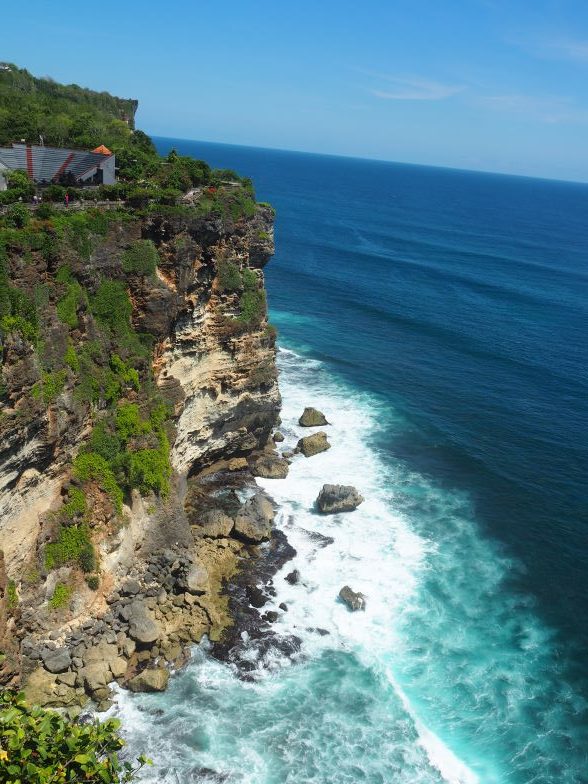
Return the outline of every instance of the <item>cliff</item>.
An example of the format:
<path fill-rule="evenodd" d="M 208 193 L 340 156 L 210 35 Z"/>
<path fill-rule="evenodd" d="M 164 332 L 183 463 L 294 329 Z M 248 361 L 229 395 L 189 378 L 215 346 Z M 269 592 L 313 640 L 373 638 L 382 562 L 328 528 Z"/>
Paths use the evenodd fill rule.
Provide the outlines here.
<path fill-rule="evenodd" d="M 240 184 L 228 183 L 219 187 L 193 190 L 178 206 L 150 205 L 140 210 L 111 205 L 69 211 L 45 208 L 26 214 L 9 207 L 0 232 L 0 326 L 2 338 L 2 383 L 0 409 L 0 588 L 1 683 L 13 685 L 23 681 L 32 700 L 45 704 L 80 705 L 89 695 L 105 706 L 113 678 L 134 688 L 163 688 L 168 676 L 161 662 L 182 663 L 185 645 L 206 635 L 217 640 L 231 622 L 223 586 L 242 564 L 255 557 L 257 543 L 271 538 L 272 504 L 255 486 L 253 475 L 261 454 L 265 467 L 283 463 L 273 456 L 271 433 L 277 422 L 280 403 L 275 366 L 275 335 L 267 321 L 263 269 L 273 252 L 273 210 L 255 203 Z"/>

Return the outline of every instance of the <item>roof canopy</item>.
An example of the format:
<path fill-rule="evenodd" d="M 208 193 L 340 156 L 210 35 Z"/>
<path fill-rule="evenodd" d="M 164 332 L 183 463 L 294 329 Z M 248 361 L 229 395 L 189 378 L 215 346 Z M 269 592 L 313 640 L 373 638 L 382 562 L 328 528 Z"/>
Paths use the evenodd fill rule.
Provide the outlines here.
<path fill-rule="evenodd" d="M 104 145 L 102 144 L 95 148 L 92 152 L 110 156 L 112 154 L 111 151 Z"/>

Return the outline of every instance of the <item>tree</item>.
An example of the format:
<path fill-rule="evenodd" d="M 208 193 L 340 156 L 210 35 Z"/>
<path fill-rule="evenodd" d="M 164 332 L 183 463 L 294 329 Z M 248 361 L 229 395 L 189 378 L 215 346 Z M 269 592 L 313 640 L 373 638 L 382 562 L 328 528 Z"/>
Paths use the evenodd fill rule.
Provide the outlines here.
<path fill-rule="evenodd" d="M 27 705 L 22 694 L 6 690 L 0 693 L 0 784 L 10 784 L 14 782 L 26 782 L 32 784 L 121 784 L 133 781 L 138 769 L 152 762 L 143 756 L 139 757 L 135 766 L 128 762 L 120 762 L 118 752 L 126 745 L 118 733 L 120 723 L 114 719 L 102 722 L 96 720 L 86 723 L 71 721 L 55 712 Z"/>

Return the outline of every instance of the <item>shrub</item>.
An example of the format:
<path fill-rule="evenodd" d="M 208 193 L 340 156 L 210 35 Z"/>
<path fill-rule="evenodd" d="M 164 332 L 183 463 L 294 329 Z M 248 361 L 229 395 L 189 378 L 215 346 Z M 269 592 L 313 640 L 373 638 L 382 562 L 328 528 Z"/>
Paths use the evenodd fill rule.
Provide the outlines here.
<path fill-rule="evenodd" d="M 57 302 L 56 309 L 57 314 L 60 320 L 72 328 L 78 327 L 78 317 L 77 313 L 78 309 L 87 299 L 86 292 L 79 282 L 72 277 L 67 268 L 61 268 L 56 277 L 57 282 L 64 282 L 67 288 L 64 296 Z M 70 275 L 68 280 L 62 279 L 68 274 Z M 60 274 L 62 270 L 68 270 L 62 274 L 60 280 Z"/>
<path fill-rule="evenodd" d="M 74 461 L 73 467 L 75 476 L 81 481 L 88 481 L 92 480 L 96 481 L 111 499 L 118 514 L 122 511 L 123 493 L 117 482 L 113 473 L 105 458 L 94 452 L 86 452 L 78 455 Z"/>
<path fill-rule="evenodd" d="M 242 280 L 239 268 L 235 263 L 225 260 L 221 260 L 218 265 L 217 277 L 220 291 L 225 292 L 232 292 L 240 290 L 242 286 Z"/>
<path fill-rule="evenodd" d="M 155 246 L 151 240 L 138 240 L 131 245 L 124 253 L 122 257 L 122 264 L 123 270 L 127 273 L 149 276 L 154 274 L 159 260 L 159 255 Z"/>
<path fill-rule="evenodd" d="M 85 573 L 94 571 L 96 564 L 96 558 L 94 549 L 90 539 L 90 535 L 88 527 L 84 525 L 76 526 L 60 526 L 57 541 L 46 544 L 45 553 L 45 566 L 48 571 L 68 563 L 77 563 Z"/>
<path fill-rule="evenodd" d="M 119 336 L 127 334 L 130 330 L 130 320 L 132 312 L 132 305 L 125 286 L 122 282 L 113 280 L 105 280 L 100 283 L 95 296 L 91 299 L 91 309 L 97 319 L 110 328 L 115 335 Z"/>
<path fill-rule="evenodd" d="M 72 519 L 79 515 L 83 515 L 86 510 L 86 498 L 84 492 L 79 488 L 72 486 L 68 492 L 68 500 L 62 507 L 60 511 L 61 515 L 68 519 Z"/>
<path fill-rule="evenodd" d="M 135 391 L 139 391 L 140 386 L 139 379 L 139 372 L 129 364 L 124 362 L 117 354 L 113 354 L 110 361 L 110 367 L 121 379 L 124 383 L 131 386 Z"/>
<path fill-rule="evenodd" d="M 56 202 L 63 202 L 65 198 L 66 190 L 62 185 L 51 184 L 43 190 L 43 199 L 47 201 Z"/>
<path fill-rule="evenodd" d="M 44 203 L 39 205 L 36 211 L 36 217 L 41 220 L 48 220 L 55 216 L 56 212 L 54 208 L 48 203 Z"/>
<path fill-rule="evenodd" d="M 102 457 L 109 463 L 114 460 L 121 450 L 121 441 L 117 434 L 111 431 L 105 422 L 101 421 L 96 424 L 93 429 L 88 442 L 88 451 L 96 453 Z"/>
<path fill-rule="evenodd" d="M 90 589 L 94 591 L 98 590 L 100 583 L 100 579 L 98 575 L 94 574 L 90 574 L 85 577 L 86 583 Z"/>
<path fill-rule="evenodd" d="M 153 491 L 163 496 L 167 495 L 169 491 L 169 479 L 171 475 L 171 469 L 168 455 L 160 449 L 145 449 L 130 453 L 129 481 L 132 487 L 136 487 L 143 493 Z"/>
<path fill-rule="evenodd" d="M 64 356 L 64 360 L 67 366 L 69 366 L 73 371 L 77 373 L 80 368 L 80 361 L 74 346 L 70 341 L 69 343 Z"/>
<path fill-rule="evenodd" d="M 118 758 L 118 752 L 126 745 L 118 733 L 120 722 L 111 719 L 105 722 L 95 720 L 70 720 L 59 713 L 27 705 L 23 695 L 5 689 L 0 694 L 0 744 L 2 765 L 0 776 L 3 782 L 22 782 L 28 784 L 77 784 L 82 781 L 88 784 L 126 784 L 132 781 L 137 770 L 151 761 L 142 756 L 138 758 L 136 768 L 129 762 L 121 762 Z"/>
<path fill-rule="evenodd" d="M 72 591 L 71 587 L 63 583 L 58 583 L 55 587 L 53 594 L 49 602 L 49 607 L 54 610 L 62 609 L 68 605 L 71 597 Z"/>
<path fill-rule="evenodd" d="M 127 403 L 119 406 L 116 413 L 116 430 L 119 437 L 124 444 L 132 437 L 150 432 L 152 428 L 150 422 L 142 420 L 138 405 L 133 403 Z"/>
<path fill-rule="evenodd" d="M 18 605 L 18 595 L 16 587 L 14 580 L 9 580 L 7 584 L 6 593 L 6 597 L 7 605 L 9 610 L 14 610 Z"/>
<path fill-rule="evenodd" d="M 247 268 L 245 268 L 242 273 L 243 285 L 246 290 L 253 290 L 259 288 L 259 282 L 256 274 L 254 270 Z"/>
<path fill-rule="evenodd" d="M 33 398 L 42 399 L 47 406 L 58 397 L 64 387 L 67 376 L 67 370 L 63 369 L 55 372 L 42 372 L 41 381 L 36 383 L 32 389 Z"/>
<path fill-rule="evenodd" d="M 18 229 L 24 228 L 30 221 L 30 213 L 28 208 L 23 204 L 17 203 L 11 205 L 8 209 L 5 216 L 5 220 L 8 225 Z"/>
<path fill-rule="evenodd" d="M 240 313 L 238 320 L 245 324 L 251 325 L 259 323 L 265 315 L 266 311 L 266 298 L 264 289 L 257 289 L 255 290 L 247 290 L 242 293 L 240 300 Z"/>

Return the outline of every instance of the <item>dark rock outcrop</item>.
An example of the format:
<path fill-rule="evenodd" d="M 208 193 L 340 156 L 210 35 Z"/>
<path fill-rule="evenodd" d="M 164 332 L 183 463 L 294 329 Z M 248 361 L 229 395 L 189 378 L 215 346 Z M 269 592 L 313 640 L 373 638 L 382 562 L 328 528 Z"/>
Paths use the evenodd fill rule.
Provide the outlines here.
<path fill-rule="evenodd" d="M 312 407 L 306 407 L 303 413 L 299 419 L 299 425 L 306 427 L 324 426 L 329 424 L 324 414 L 318 410 Z"/>
<path fill-rule="evenodd" d="M 301 438 L 298 442 L 297 447 L 305 457 L 310 457 L 327 450 L 331 447 L 330 443 L 328 442 L 326 432 L 320 431 L 314 434 Z"/>
<path fill-rule="evenodd" d="M 364 595 L 358 592 L 353 591 L 350 587 L 346 585 L 340 591 L 338 596 L 347 606 L 351 611 L 364 610 L 366 605 Z"/>
<path fill-rule="evenodd" d="M 325 484 L 321 490 L 317 499 L 317 506 L 320 512 L 327 514 L 352 511 L 356 509 L 364 500 L 355 487 L 351 486 L 335 485 Z"/>

